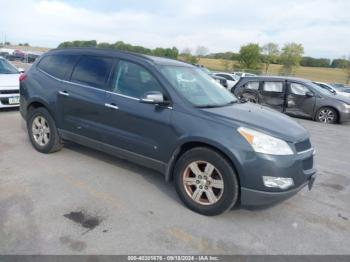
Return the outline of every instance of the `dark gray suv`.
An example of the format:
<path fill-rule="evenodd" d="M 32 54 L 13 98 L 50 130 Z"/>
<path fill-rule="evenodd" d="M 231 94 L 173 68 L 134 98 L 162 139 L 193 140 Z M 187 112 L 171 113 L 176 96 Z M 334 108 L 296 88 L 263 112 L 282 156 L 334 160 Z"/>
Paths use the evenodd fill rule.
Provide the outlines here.
<path fill-rule="evenodd" d="M 190 209 L 205 215 L 217 215 L 231 208 L 238 203 L 247 206 L 268 205 L 289 197 L 308 184 L 310 189 L 314 180 L 313 150 L 306 130 L 287 116 L 263 107 L 249 103 L 241 103 L 230 93 L 200 69 L 188 64 L 173 60 L 118 51 L 95 49 L 62 49 L 48 52 L 39 59 L 21 79 L 20 86 L 20 111 L 26 122 L 30 140 L 36 150 L 43 153 L 52 153 L 62 148 L 64 141 L 68 140 L 100 150 L 154 169 L 164 174 L 166 181 L 173 180 L 179 196 Z"/>

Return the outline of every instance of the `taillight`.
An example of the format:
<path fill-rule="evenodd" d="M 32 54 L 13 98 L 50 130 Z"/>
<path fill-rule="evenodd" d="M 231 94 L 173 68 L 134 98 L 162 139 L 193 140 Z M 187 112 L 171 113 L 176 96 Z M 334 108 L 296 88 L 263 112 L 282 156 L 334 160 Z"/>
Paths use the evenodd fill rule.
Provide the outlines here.
<path fill-rule="evenodd" d="M 26 78 L 26 74 L 25 73 L 21 73 L 19 77 L 19 80 L 20 82 L 25 80 Z"/>

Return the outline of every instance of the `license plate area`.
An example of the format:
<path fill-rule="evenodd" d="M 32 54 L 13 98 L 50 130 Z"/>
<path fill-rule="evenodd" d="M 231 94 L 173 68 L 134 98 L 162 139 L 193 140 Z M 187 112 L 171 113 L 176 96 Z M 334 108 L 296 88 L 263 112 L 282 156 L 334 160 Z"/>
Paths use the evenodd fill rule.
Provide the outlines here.
<path fill-rule="evenodd" d="M 10 105 L 16 104 L 19 104 L 20 100 L 19 102 L 20 99 L 19 96 L 15 96 L 14 97 L 10 97 L 9 96 L 8 101 Z"/>

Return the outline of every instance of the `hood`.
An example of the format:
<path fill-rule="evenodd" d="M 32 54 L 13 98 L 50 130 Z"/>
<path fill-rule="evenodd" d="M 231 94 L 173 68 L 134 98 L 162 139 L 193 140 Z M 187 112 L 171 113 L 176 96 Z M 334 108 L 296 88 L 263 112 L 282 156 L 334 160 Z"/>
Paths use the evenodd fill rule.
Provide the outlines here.
<path fill-rule="evenodd" d="M 0 88 L 3 87 L 15 87 L 19 88 L 19 74 L 0 74 Z"/>
<path fill-rule="evenodd" d="M 260 131 L 289 142 L 295 142 L 303 140 L 309 137 L 308 131 L 291 118 L 283 114 L 268 108 L 251 103 L 236 103 L 231 106 L 215 108 L 202 109 L 202 111 L 211 116 L 228 121 L 236 127 L 242 126 L 254 129 Z"/>
<path fill-rule="evenodd" d="M 328 98 L 337 100 L 345 103 L 350 104 L 350 96 L 345 95 L 345 94 L 349 94 L 344 92 L 338 92 L 338 90 L 336 94 L 322 95 Z"/>
<path fill-rule="evenodd" d="M 346 103 L 350 105 L 350 93 L 342 92 L 337 92 L 337 94 L 332 98 L 336 98 L 336 99 Z"/>

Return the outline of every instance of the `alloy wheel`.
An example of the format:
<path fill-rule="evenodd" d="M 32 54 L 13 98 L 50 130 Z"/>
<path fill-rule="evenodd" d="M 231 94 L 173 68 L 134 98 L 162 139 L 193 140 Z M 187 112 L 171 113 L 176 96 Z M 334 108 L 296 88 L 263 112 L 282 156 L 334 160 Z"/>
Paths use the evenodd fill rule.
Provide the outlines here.
<path fill-rule="evenodd" d="M 38 145 L 43 146 L 47 145 L 49 143 L 50 139 L 50 129 L 47 120 L 42 116 L 38 116 L 36 117 L 35 117 L 32 123 L 32 133 L 34 140 Z"/>
<path fill-rule="evenodd" d="M 223 194 L 224 188 L 224 182 L 222 176 L 216 167 L 208 162 L 204 161 L 196 161 L 191 163 L 186 167 L 182 177 L 183 185 L 188 196 L 194 201 L 199 204 L 204 205 L 212 205 L 218 202 L 221 198 Z"/>
<path fill-rule="evenodd" d="M 322 109 L 319 113 L 318 116 L 318 120 L 321 122 L 326 123 L 330 123 L 334 122 L 335 117 L 335 113 L 331 109 L 325 108 L 326 109 Z"/>

